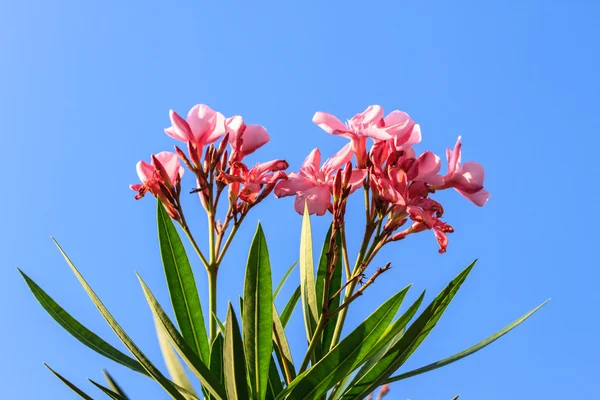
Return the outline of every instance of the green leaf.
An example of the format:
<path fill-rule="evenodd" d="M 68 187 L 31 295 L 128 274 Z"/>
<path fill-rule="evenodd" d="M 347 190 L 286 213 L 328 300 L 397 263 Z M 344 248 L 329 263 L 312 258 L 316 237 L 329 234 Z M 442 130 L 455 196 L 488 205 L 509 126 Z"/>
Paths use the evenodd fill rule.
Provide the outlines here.
<path fill-rule="evenodd" d="M 177 355 L 169 341 L 168 336 L 158 317 L 153 312 L 154 321 L 160 348 L 168 371 L 172 381 L 181 387 L 192 393 L 197 397 L 194 389 Z"/>
<path fill-rule="evenodd" d="M 227 396 L 227 400 L 247 400 L 251 398 L 248 389 L 246 366 L 246 359 L 244 353 L 244 349 L 239 326 L 233 307 L 230 302 L 226 321 L 227 329 L 225 336 L 223 354 L 224 352 L 224 369 L 225 385 Z"/>
<path fill-rule="evenodd" d="M 200 357 L 204 363 L 208 363 L 210 355 L 208 340 L 203 313 L 193 272 L 183 244 L 175 226 L 160 202 L 157 202 L 157 212 L 158 234 L 161 255 L 171 300 L 178 325 L 183 336 L 190 346 Z"/>
<path fill-rule="evenodd" d="M 59 244 L 55 240 L 55 243 L 90 298 L 115 333 L 128 349 L 136 358 L 152 378 L 158 383 L 174 398 L 178 400 L 185 400 L 174 384 L 165 377 L 151 362 L 130 338 L 121 327 L 107 309 L 62 249 Z"/>
<path fill-rule="evenodd" d="M 313 336 L 317 326 L 317 322 L 319 318 L 319 310 L 317 305 L 315 284 L 314 277 L 314 266 L 313 257 L 312 238 L 310 217 L 306 203 L 303 217 L 300 244 L 300 255 L 299 259 L 301 295 L 307 340 L 310 342 Z"/>
<path fill-rule="evenodd" d="M 298 263 L 298 261 L 295 261 L 287 271 L 283 277 L 275 290 L 274 295 L 273 293 L 273 298 L 276 298 L 280 292 L 282 288 L 286 282 L 289 276 L 292 272 Z"/>
<path fill-rule="evenodd" d="M 332 228 L 331 225 L 325 239 L 321 253 L 317 275 L 316 288 L 316 295 L 318 310 L 322 310 L 323 304 L 324 294 L 323 294 L 328 265 L 327 264 L 327 253 L 328 253 Z M 335 270 L 332 275 L 327 297 L 327 299 L 332 299 L 329 309 L 334 311 L 340 304 L 340 293 L 334 299 L 333 297 L 340 288 L 342 283 L 342 256 L 340 253 L 337 259 Z M 322 354 L 326 354 L 330 350 L 337 321 L 339 314 L 335 314 L 329 321 L 325 327 L 322 336 Z M 341 252 L 342 246 L 342 242 L 341 233 L 336 234 L 336 246 Z"/>
<path fill-rule="evenodd" d="M 433 328 L 474 266 L 475 261 L 453 279 L 446 287 L 433 301 L 407 330 L 400 340 L 384 355 L 374 368 L 373 368 L 353 385 L 342 397 L 343 400 L 354 399 L 358 400 L 363 398 L 385 382 L 410 356 L 422 342 Z"/>
<path fill-rule="evenodd" d="M 244 286 L 244 296 L 242 318 L 242 323 L 244 350 L 246 355 L 251 386 L 255 399 L 264 400 L 266 395 L 271 355 L 273 348 L 272 334 L 273 318 L 273 304 L 271 274 L 267 245 L 263 230 L 259 222 L 249 253 Z"/>
<path fill-rule="evenodd" d="M 269 372 L 269 376 L 267 393 L 266 398 L 268 400 L 274 400 L 277 396 L 283 389 L 282 382 L 273 357 L 271 357 Z"/>
<path fill-rule="evenodd" d="M 224 388 L 224 381 L 223 368 L 224 370 L 223 361 L 223 352 L 224 338 L 222 334 L 217 334 L 211 345 L 211 354 L 209 368 L 210 370 Z M 211 394 L 210 399 L 216 399 Z"/>
<path fill-rule="evenodd" d="M 404 334 L 406 325 L 414 316 L 421 304 L 425 294 L 425 290 L 414 303 L 395 321 L 391 324 L 382 335 L 380 340 L 370 350 L 363 359 L 364 363 L 358 372 L 347 385 L 346 382 L 341 382 L 339 386 L 334 391 L 332 399 L 338 399 L 343 392 L 341 389 L 345 387 L 350 387 L 377 365 L 390 348 L 394 346 L 401 338 Z M 409 288 L 405 288 L 405 293 Z"/>
<path fill-rule="evenodd" d="M 482 349 L 495 341 L 515 328 L 527 319 L 547 303 L 550 300 L 547 300 L 512 323 L 489 337 L 473 346 L 445 359 L 441 360 L 420 368 L 395 376 L 387 380 L 387 383 L 390 383 L 418 375 L 447 365 L 466 357 Z"/>
<path fill-rule="evenodd" d="M 68 332 L 83 344 L 100 354 L 120 364 L 140 373 L 147 375 L 147 373 L 139 362 L 118 350 L 81 324 L 59 305 L 29 277 L 24 272 L 19 269 L 20 272 L 34 296 L 42 306 L 50 315 L 57 322 Z"/>
<path fill-rule="evenodd" d="M 219 318 L 213 313 L 212 312 L 213 317 L 216 321 L 218 325 L 219 329 L 224 336 L 225 334 L 225 326 Z"/>
<path fill-rule="evenodd" d="M 358 366 L 360 361 L 378 341 L 389 325 L 400 306 L 405 292 L 399 292 L 393 296 L 382 305 L 352 332 L 338 344 L 313 367 L 299 376 L 290 384 L 286 390 L 289 399 L 317 399 L 323 395 L 337 383 Z"/>
<path fill-rule="evenodd" d="M 150 290 L 138 274 L 138 277 L 147 301 L 154 315 L 160 322 L 171 343 L 180 356 L 193 373 L 197 376 L 201 383 L 203 388 L 209 392 L 217 399 L 222 400 L 226 399 L 225 391 L 223 387 L 209 369 L 202 361 L 179 332 L 173 323 L 166 314 Z M 186 395 L 192 394 L 187 391 Z"/>
<path fill-rule="evenodd" d="M 286 382 L 290 382 L 296 377 L 296 373 L 290 349 L 285 332 L 284 328 L 279 318 L 275 305 L 272 306 L 273 314 L 273 340 L 275 352 L 282 372 L 283 372 L 286 377 Z"/>
<path fill-rule="evenodd" d="M 100 384 L 91 379 L 89 379 L 90 382 L 98 388 L 104 393 L 112 399 L 115 400 L 129 400 L 125 397 L 124 397 L 118 393 Z"/>
<path fill-rule="evenodd" d="M 125 400 L 129 400 L 122 388 L 120 386 L 108 372 L 108 371 L 104 369 L 103 373 L 108 384 L 111 390 L 122 396 Z"/>
<path fill-rule="evenodd" d="M 460 395 L 457 395 L 454 397 L 453 398 L 452 400 L 458 400 Z"/>
<path fill-rule="evenodd" d="M 58 378 L 67 386 L 73 391 L 78 394 L 81 398 L 88 400 L 93 400 L 93 398 L 89 396 L 75 385 L 58 373 L 51 368 L 51 367 L 44 363 L 45 366 Z"/>
<path fill-rule="evenodd" d="M 301 296 L 301 286 L 299 285 L 294 292 L 290 298 L 288 302 L 284 308 L 280 316 L 281 321 L 284 328 L 286 327 L 292 314 L 296 307 Z"/>

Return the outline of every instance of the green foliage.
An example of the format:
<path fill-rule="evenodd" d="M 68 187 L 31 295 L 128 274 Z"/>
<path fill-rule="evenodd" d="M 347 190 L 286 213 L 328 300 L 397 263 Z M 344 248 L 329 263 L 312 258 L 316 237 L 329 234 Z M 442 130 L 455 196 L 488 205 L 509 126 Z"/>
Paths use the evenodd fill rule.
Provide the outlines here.
<path fill-rule="evenodd" d="M 124 331 L 61 248 L 57 246 L 95 306 L 133 357 L 126 355 L 89 330 L 68 313 L 25 273 L 19 270 L 31 292 L 50 316 L 79 341 L 108 359 L 149 377 L 164 389 L 171 398 L 183 400 L 285 400 L 308 399 L 331 400 L 357 400 L 365 398 L 380 386 L 415 376 L 448 365 L 482 349 L 515 328 L 539 309 L 544 303 L 488 338 L 456 354 L 414 370 L 394 375 L 422 343 L 435 326 L 473 268 L 475 261 L 453 279 L 439 295 L 419 314 L 424 292 L 394 319 L 409 291 L 410 285 L 393 295 L 347 335 L 338 339 L 336 325 L 343 327 L 345 310 L 387 269 L 380 269 L 358 289 L 354 288 L 366 267 L 357 262 L 361 274 L 344 277 L 344 265 L 340 250 L 346 245 L 340 231 L 331 242 L 332 227 L 326 235 L 316 270 L 313 261 L 313 242 L 309 215 L 306 209 L 302 221 L 299 261 L 290 267 L 274 290 L 266 237 L 259 223 L 251 244 L 246 265 L 243 296 L 240 300 L 240 320 L 229 302 L 225 323 L 220 322 L 215 309 L 211 307 L 209 316 L 218 324 L 218 330 L 210 342 L 192 268 L 177 229 L 160 204 L 157 213 L 160 250 L 168 289 L 177 326 L 172 321 L 143 280 L 138 277 L 155 323 L 158 340 L 170 379 L 165 376 Z M 302 364 L 294 364 L 286 327 L 297 304 L 301 304 L 308 347 Z M 300 283 L 279 314 L 274 302 L 297 264 L 299 268 Z M 105 371 L 107 386 L 90 379 L 94 387 L 110 399 L 125 400 L 129 399 L 119 384 Z M 92 398 L 64 377 L 48 367 L 67 387 L 84 399 Z M 202 387 L 201 397 L 194 390 L 194 383 L 189 377 L 195 377 Z M 367 246 L 363 246 L 362 256 L 368 255 Z M 337 253 L 335 263 L 331 262 L 334 249 Z M 219 268 L 215 263 L 206 268 Z"/>

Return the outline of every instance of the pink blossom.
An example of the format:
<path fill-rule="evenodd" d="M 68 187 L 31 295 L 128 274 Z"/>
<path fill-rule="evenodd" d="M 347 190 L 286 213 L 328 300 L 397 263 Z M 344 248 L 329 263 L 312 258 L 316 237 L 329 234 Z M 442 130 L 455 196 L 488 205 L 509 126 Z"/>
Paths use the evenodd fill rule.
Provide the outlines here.
<path fill-rule="evenodd" d="M 165 151 L 151 156 L 151 163 L 142 160 L 137 163 L 136 167 L 138 175 L 142 183 L 130 185 L 130 188 L 138 193 L 134 198 L 139 199 L 145 195 L 148 191 L 160 200 L 171 217 L 177 219 L 178 215 L 176 208 L 175 199 L 178 195 L 178 188 L 184 169 L 180 165 L 178 156 L 174 153 Z"/>
<path fill-rule="evenodd" d="M 297 212 L 303 214 L 305 201 L 308 206 L 308 210 L 310 214 L 324 215 L 327 210 L 332 207 L 331 200 L 331 194 L 333 187 L 335 172 L 350 161 L 352 157 L 352 149 L 351 144 L 348 144 L 332 157 L 325 162 L 322 167 L 320 166 L 321 156 L 319 149 L 314 149 L 305 160 L 302 165 L 299 173 L 290 173 L 287 180 L 279 182 L 275 188 L 275 196 L 282 197 L 296 195 L 296 199 L 294 207 Z M 352 192 L 361 186 L 366 174 L 365 170 L 353 169 L 351 175 L 349 184 Z"/>
<path fill-rule="evenodd" d="M 230 185 L 229 190 L 231 202 L 235 202 L 238 198 L 247 203 L 251 204 L 267 196 L 273 190 L 275 183 L 288 177 L 283 170 L 287 169 L 289 165 L 285 160 L 273 160 L 268 162 L 258 164 L 250 169 L 244 164 L 240 162 L 233 162 L 231 166 L 231 170 L 229 174 L 222 173 L 216 178 L 222 182 Z"/>
<path fill-rule="evenodd" d="M 363 167 L 366 160 L 366 140 L 369 137 L 375 140 L 387 140 L 393 138 L 383 126 L 383 109 L 377 105 L 371 105 L 362 113 L 356 115 L 344 124 L 333 115 L 323 112 L 316 112 L 313 118 L 313 122 L 330 134 L 346 137 L 352 141 L 352 149 L 356 156 L 359 166 Z"/>
<path fill-rule="evenodd" d="M 221 137 L 226 132 L 225 123 L 225 118 L 221 113 L 213 111 L 211 108 L 203 104 L 193 106 L 185 120 L 172 110 L 170 112 L 171 126 L 165 129 L 165 133 L 175 139 L 187 143 L 191 143 L 200 149 L 205 145 L 213 143 Z"/>
<path fill-rule="evenodd" d="M 246 125 L 241 116 L 234 116 L 226 119 L 226 127 L 229 137 L 229 141 L 233 149 L 230 160 L 233 161 L 241 161 L 245 156 L 250 154 L 265 144 L 270 140 L 269 136 L 265 128 L 260 125 Z"/>
<path fill-rule="evenodd" d="M 448 161 L 448 172 L 443 178 L 443 182 L 435 186 L 436 189 L 443 189 L 452 187 L 465 197 L 480 207 L 486 203 L 490 196 L 489 192 L 484 189 L 484 169 L 479 163 L 473 162 L 466 162 L 461 167 L 461 138 L 460 135 L 453 150 L 447 149 L 446 154 Z"/>
<path fill-rule="evenodd" d="M 393 144 L 396 149 L 406 148 L 420 142 L 421 140 L 421 134 L 420 125 L 416 124 L 409 116 L 407 113 L 397 110 L 395 110 L 388 114 L 383 120 L 383 126 L 392 137 L 391 143 Z"/>

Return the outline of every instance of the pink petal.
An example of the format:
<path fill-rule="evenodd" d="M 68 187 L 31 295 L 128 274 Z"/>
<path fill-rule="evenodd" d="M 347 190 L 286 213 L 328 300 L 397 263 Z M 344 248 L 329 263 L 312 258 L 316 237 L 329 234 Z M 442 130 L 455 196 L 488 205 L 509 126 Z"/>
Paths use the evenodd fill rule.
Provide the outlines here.
<path fill-rule="evenodd" d="M 319 148 L 315 148 L 309 154 L 303 163 L 300 170 L 300 174 L 308 178 L 313 179 L 316 177 L 317 173 L 320 169 L 320 164 L 321 156 Z"/>
<path fill-rule="evenodd" d="M 242 135 L 242 143 L 240 151 L 245 155 L 251 154 L 256 150 L 265 144 L 270 140 L 269 136 L 266 130 L 263 126 L 259 125 L 248 125 Z"/>
<path fill-rule="evenodd" d="M 366 171 L 361 169 L 353 169 L 351 175 L 349 183 L 351 187 L 351 193 L 352 193 L 362 186 L 363 186 L 363 183 L 366 176 Z"/>
<path fill-rule="evenodd" d="M 238 137 L 245 128 L 245 124 L 241 116 L 234 116 L 226 119 L 225 124 L 227 132 L 229 135 L 229 141 L 233 146 L 236 142 Z"/>
<path fill-rule="evenodd" d="M 349 138 L 353 136 L 348 130 L 348 128 L 338 119 L 334 116 L 328 113 L 322 112 L 317 112 L 313 117 L 313 123 L 314 123 L 327 132 L 334 135 L 341 135 Z"/>
<path fill-rule="evenodd" d="M 461 137 L 459 136 L 455 145 L 454 150 L 447 149 L 446 155 L 448 160 L 448 175 L 453 175 L 459 169 L 461 158 Z"/>
<path fill-rule="evenodd" d="M 484 180 L 485 175 L 483 166 L 478 163 L 474 162 L 466 162 L 460 169 L 461 173 L 469 183 L 479 186 L 483 186 Z"/>
<path fill-rule="evenodd" d="M 142 160 L 137 163 L 136 168 L 139 179 L 144 183 L 148 181 L 153 178 L 154 171 L 154 167 L 150 164 L 145 161 Z"/>
<path fill-rule="evenodd" d="M 417 158 L 415 163 L 411 167 L 409 171 L 409 175 L 411 175 L 411 180 L 419 181 L 423 181 L 430 177 L 434 176 L 439 172 L 441 167 L 440 158 L 431 151 L 427 151 Z M 414 177 L 412 176 L 414 173 Z"/>
<path fill-rule="evenodd" d="M 225 134 L 227 130 L 225 124 L 225 118 L 220 112 L 216 112 L 214 118 L 214 125 L 212 130 L 206 134 L 205 140 L 206 144 L 210 144 L 215 142 Z"/>
<path fill-rule="evenodd" d="M 186 120 L 189 125 L 196 143 L 200 142 L 204 142 L 204 137 L 206 133 L 212 130 L 212 126 L 214 122 L 214 116 L 215 112 L 207 106 L 202 103 L 191 108 L 186 119 Z"/>
<path fill-rule="evenodd" d="M 356 115 L 352 120 L 362 120 L 363 125 L 378 125 L 383 118 L 384 112 L 381 106 L 377 105 L 371 105 L 362 113 Z"/>
<path fill-rule="evenodd" d="M 330 187 L 327 185 L 320 185 L 298 193 L 294 206 L 295 210 L 299 213 L 303 215 L 305 202 L 306 202 L 309 214 L 316 214 L 320 216 L 325 214 L 330 203 L 331 196 Z"/>
<path fill-rule="evenodd" d="M 362 130 L 361 134 L 365 136 L 370 137 L 375 140 L 387 140 L 392 138 L 392 135 L 389 134 L 386 130 L 387 129 L 374 125 L 371 126 L 366 128 Z"/>
<path fill-rule="evenodd" d="M 483 189 L 480 190 L 474 193 L 468 193 L 462 190 L 458 189 L 456 189 L 459 193 L 472 202 L 476 205 L 480 207 L 484 206 L 488 200 L 490 196 L 490 194 L 487 190 Z"/>
<path fill-rule="evenodd" d="M 139 191 L 142 187 L 144 185 L 140 184 L 132 184 L 131 186 L 130 184 L 130 189 L 134 191 L 139 192 Z"/>
<path fill-rule="evenodd" d="M 275 196 L 279 198 L 288 196 L 295 195 L 300 191 L 304 191 L 309 189 L 315 186 L 314 182 L 302 176 L 292 172 L 293 173 L 288 174 L 288 179 L 280 181 L 276 186 L 274 190 Z"/>
<path fill-rule="evenodd" d="M 348 143 L 333 156 L 327 160 L 325 162 L 321 168 L 320 168 L 326 177 L 346 164 L 352 159 L 353 152 L 352 149 L 352 143 Z"/>
<path fill-rule="evenodd" d="M 184 170 L 180 165 L 179 159 L 176 153 L 165 151 L 162 152 L 155 155 L 155 156 L 165 169 L 172 182 L 176 182 L 178 179 L 178 174 L 180 179 L 183 176 Z"/>
<path fill-rule="evenodd" d="M 165 133 L 174 139 L 182 141 L 186 143 L 191 140 L 193 140 L 193 135 L 189 125 L 182 117 L 172 110 L 170 110 L 170 117 L 172 125 L 171 127 L 165 129 Z"/>

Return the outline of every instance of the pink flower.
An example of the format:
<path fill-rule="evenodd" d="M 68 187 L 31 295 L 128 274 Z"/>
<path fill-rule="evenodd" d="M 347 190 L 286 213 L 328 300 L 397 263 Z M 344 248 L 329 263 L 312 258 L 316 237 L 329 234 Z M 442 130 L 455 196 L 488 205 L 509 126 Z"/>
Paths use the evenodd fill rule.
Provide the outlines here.
<path fill-rule="evenodd" d="M 383 126 L 392 137 L 391 141 L 395 148 L 399 149 L 408 147 L 418 143 L 421 141 L 421 133 L 420 126 L 411 119 L 407 113 L 397 110 L 395 110 L 388 114 L 383 120 Z"/>
<path fill-rule="evenodd" d="M 241 161 L 245 156 L 250 154 L 265 144 L 270 140 L 269 136 L 265 128 L 260 125 L 246 125 L 241 116 L 235 116 L 226 119 L 226 128 L 229 135 L 229 141 L 233 149 L 230 160 L 233 161 Z"/>
<path fill-rule="evenodd" d="M 130 188 L 139 193 L 134 197 L 138 199 L 142 198 L 148 191 L 160 200 L 171 217 L 175 219 L 179 218 L 175 199 L 179 196 L 178 188 L 184 169 L 180 165 L 178 156 L 174 153 L 165 151 L 151 156 L 151 162 L 150 164 L 142 160 L 137 163 L 136 167 L 138 175 L 142 183 L 130 185 Z"/>
<path fill-rule="evenodd" d="M 364 112 L 356 115 L 344 124 L 333 115 L 323 112 L 316 112 L 313 118 L 313 122 L 330 134 L 346 137 L 352 141 L 352 149 L 356 156 L 359 167 L 363 167 L 366 160 L 366 140 L 369 137 L 375 140 L 388 140 L 392 137 L 383 126 L 383 109 L 377 105 L 371 105 Z"/>
<path fill-rule="evenodd" d="M 225 132 L 225 119 L 222 114 L 214 111 L 209 106 L 202 104 L 193 106 L 185 120 L 172 110 L 170 112 L 171 126 L 165 129 L 165 133 L 169 136 L 175 139 L 186 143 L 190 142 L 200 150 L 204 145 L 213 143 L 221 137 Z"/>
<path fill-rule="evenodd" d="M 480 207 L 486 203 L 490 196 L 489 192 L 483 188 L 484 178 L 484 168 L 479 164 L 475 162 L 466 162 L 461 167 L 461 138 L 460 135 L 453 150 L 447 149 L 446 155 L 448 160 L 448 172 L 443 178 L 443 182 L 435 186 L 436 189 L 443 189 L 452 187 L 465 197 Z"/>
<path fill-rule="evenodd" d="M 231 201 L 235 202 L 238 198 L 247 203 L 252 204 L 263 199 L 272 191 L 276 183 L 281 180 L 288 178 L 283 170 L 287 169 L 289 165 L 285 160 L 273 160 L 268 162 L 258 164 L 250 169 L 241 162 L 233 162 L 231 166 L 231 170 L 229 174 L 222 173 L 216 178 L 222 182 L 230 185 L 229 192 Z M 240 191 L 241 184 L 243 186 Z"/>
<path fill-rule="evenodd" d="M 335 173 L 340 168 L 351 160 L 352 156 L 352 148 L 350 143 L 329 159 L 320 168 L 321 155 L 319 149 L 314 149 L 305 160 L 302 165 L 299 173 L 290 173 L 287 180 L 279 182 L 275 188 L 275 196 L 282 197 L 296 195 L 294 207 L 297 212 L 302 214 L 304 210 L 304 204 L 307 203 L 309 214 L 324 215 L 327 210 L 332 207 L 331 200 L 331 195 Z M 365 177 L 365 171 L 358 169 L 354 169 L 351 175 L 349 184 L 352 192 L 360 187 Z"/>

